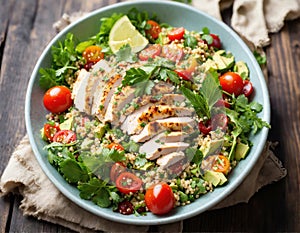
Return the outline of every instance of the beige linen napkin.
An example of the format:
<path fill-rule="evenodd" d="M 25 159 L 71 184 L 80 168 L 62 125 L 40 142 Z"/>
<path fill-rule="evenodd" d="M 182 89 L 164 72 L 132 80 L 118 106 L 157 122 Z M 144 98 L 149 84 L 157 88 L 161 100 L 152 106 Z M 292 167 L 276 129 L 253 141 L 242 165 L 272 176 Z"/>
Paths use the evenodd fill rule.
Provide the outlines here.
<path fill-rule="evenodd" d="M 138 226 L 115 223 L 94 215 L 82 209 L 62 195 L 50 181 L 43 172 L 37 162 L 33 153 L 27 136 L 25 136 L 15 150 L 10 159 L 8 164 L 1 177 L 0 184 L 0 195 L 5 195 L 11 192 L 18 193 L 23 196 L 20 207 L 23 211 L 24 215 L 30 215 L 46 221 L 59 224 L 79 232 L 90 232 L 94 230 L 100 230 L 108 232 L 144 232 L 148 230 L 149 226 Z M 193 5 L 221 20 L 220 8 L 223 9 L 229 7 L 233 4 L 233 8 L 232 25 L 239 33 L 256 46 L 262 46 L 269 43 L 268 37 L 268 33 L 279 30 L 282 26 L 285 19 L 291 19 L 299 16 L 299 0 L 248 0 L 194 0 Z M 286 176 L 286 171 L 280 162 L 270 149 L 270 143 L 267 144 L 255 167 L 241 185 L 228 197 L 213 209 L 221 208 L 243 202 L 247 202 L 261 187 L 281 179 Z M 159 231 L 164 232 L 182 232 L 182 222 L 175 223 L 159 226 Z M 58 30 L 80 17 L 83 13 L 78 13 L 72 16 L 64 15 L 62 21 L 54 26 Z M 259 17 L 253 17 L 253 11 L 261 9 Z M 270 14 L 275 10 L 280 8 L 280 13 L 274 14 Z M 275 3 L 288 1 L 289 4 L 281 5 Z M 256 25 L 263 27 L 261 30 L 255 30 Z"/>

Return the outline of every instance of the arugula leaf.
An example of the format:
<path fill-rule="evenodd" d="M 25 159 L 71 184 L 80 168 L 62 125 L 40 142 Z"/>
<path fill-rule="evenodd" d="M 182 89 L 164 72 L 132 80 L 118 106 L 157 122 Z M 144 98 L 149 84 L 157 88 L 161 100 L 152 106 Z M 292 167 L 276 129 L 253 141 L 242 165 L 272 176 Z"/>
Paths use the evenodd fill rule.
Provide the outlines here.
<path fill-rule="evenodd" d="M 209 106 L 207 100 L 204 95 L 200 92 L 199 93 L 195 93 L 189 89 L 183 86 L 181 86 L 180 89 L 181 91 L 184 95 L 190 102 L 194 108 L 195 110 L 195 111 L 200 118 L 206 117 L 210 118 L 210 113 Z"/>

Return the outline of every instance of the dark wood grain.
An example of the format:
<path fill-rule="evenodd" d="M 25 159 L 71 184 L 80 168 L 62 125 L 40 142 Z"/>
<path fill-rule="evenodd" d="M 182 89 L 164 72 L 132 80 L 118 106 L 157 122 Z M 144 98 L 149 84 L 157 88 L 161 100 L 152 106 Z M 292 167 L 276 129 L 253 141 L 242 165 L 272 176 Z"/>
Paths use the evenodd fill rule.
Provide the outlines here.
<path fill-rule="evenodd" d="M 287 23 L 280 33 L 272 34 L 272 45 L 266 48 L 269 76 L 268 82 L 272 107 L 272 128 L 268 138 L 279 143 L 275 151 L 278 156 L 288 170 L 288 174 L 286 178 L 278 182 L 265 187 L 253 196 L 247 204 L 240 204 L 222 209 L 206 212 L 200 215 L 184 221 L 184 232 L 296 232 L 300 232 L 300 159 L 299 155 L 300 145 L 300 79 L 299 71 L 300 63 L 300 19 Z M 0 124 L 1 128 L 0 133 L 0 175 L 2 173 L 14 148 L 25 134 L 24 115 L 24 106 L 26 87 L 35 63 L 41 53 L 47 44 L 56 33 L 51 25 L 62 16 L 63 12 L 70 13 L 77 11 L 87 12 L 119 1 L 115 0 L 91 0 L 87 1 L 77 0 L 53 0 L 49 1 L 35 0 L 12 1 L 1 0 L 0 15 L 0 57 L 1 61 L 0 72 Z M 70 230 L 55 224 L 40 221 L 32 217 L 24 217 L 19 209 L 22 198 L 18 196 L 9 195 L 0 199 L 0 232 L 71 232 Z M 223 14 L 223 18 L 226 23 L 230 22 L 231 11 L 229 10 Z M 156 230 L 155 226 L 150 230 Z"/>

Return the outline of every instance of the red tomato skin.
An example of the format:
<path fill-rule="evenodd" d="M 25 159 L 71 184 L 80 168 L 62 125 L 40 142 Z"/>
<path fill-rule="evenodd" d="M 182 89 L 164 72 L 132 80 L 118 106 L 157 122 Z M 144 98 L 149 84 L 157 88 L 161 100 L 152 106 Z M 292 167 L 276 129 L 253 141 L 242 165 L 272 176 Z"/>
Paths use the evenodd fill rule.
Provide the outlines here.
<path fill-rule="evenodd" d="M 120 162 L 116 162 L 116 164 L 115 162 L 111 168 L 110 173 L 110 177 L 111 181 L 116 182 L 117 179 L 120 174 L 126 171 L 126 167 Z"/>
<path fill-rule="evenodd" d="M 129 172 L 122 172 L 118 177 L 116 181 L 116 186 L 117 188 L 121 193 L 128 194 L 131 192 L 133 193 L 139 191 L 142 186 L 142 180 L 134 174 Z M 124 184 L 122 183 L 126 182 L 126 179 L 131 179 L 132 181 L 131 186 L 124 186 Z"/>
<path fill-rule="evenodd" d="M 76 141 L 76 133 L 74 131 L 68 130 L 61 130 L 59 131 L 54 135 L 53 140 L 54 142 L 69 143 Z"/>
<path fill-rule="evenodd" d="M 160 26 L 157 22 L 152 20 L 148 20 L 147 23 L 148 24 L 152 27 L 151 28 L 147 30 L 145 30 L 145 33 L 151 37 L 151 38 L 156 39 L 158 38 L 161 31 L 161 27 Z"/>
<path fill-rule="evenodd" d="M 45 108 L 49 111 L 53 113 L 60 113 L 65 111 L 72 106 L 73 102 L 72 98 L 71 97 L 71 92 L 67 87 L 63 86 L 55 86 L 46 91 L 44 95 L 43 101 Z"/>
<path fill-rule="evenodd" d="M 179 48 L 173 48 L 167 45 L 163 46 L 162 49 L 161 56 L 170 60 L 174 62 L 178 62 L 184 57 L 184 53 L 183 49 Z"/>
<path fill-rule="evenodd" d="M 175 28 L 171 30 L 168 34 L 168 36 L 169 40 L 173 41 L 176 40 L 180 40 L 184 37 L 185 29 L 182 27 L 178 27 L 180 28 Z"/>
<path fill-rule="evenodd" d="M 244 80 L 243 93 L 246 97 L 250 97 L 254 91 L 253 85 L 252 85 L 251 81 L 247 80 Z"/>
<path fill-rule="evenodd" d="M 222 75 L 221 75 L 219 79 L 222 89 L 230 94 L 235 94 L 233 95 L 238 96 L 243 93 L 243 86 L 244 88 L 243 80 L 240 75 L 234 72 L 227 72 Z"/>
<path fill-rule="evenodd" d="M 44 125 L 44 134 L 47 139 L 51 142 L 53 142 L 53 138 L 55 134 L 59 131 L 60 131 L 60 128 L 58 123 L 56 123 L 53 125 L 47 123 L 45 124 Z"/>
<path fill-rule="evenodd" d="M 161 215 L 165 214 L 169 212 L 174 208 L 175 202 L 175 198 L 172 190 L 169 185 L 163 182 L 156 184 L 148 188 L 145 195 L 145 202 L 148 209 L 153 213 L 157 215 Z"/>
<path fill-rule="evenodd" d="M 212 44 L 209 45 L 212 46 L 218 49 L 221 49 L 222 46 L 221 41 L 219 37 L 220 36 L 218 36 L 214 34 L 210 34 L 210 36 L 211 36 L 213 40 Z"/>
<path fill-rule="evenodd" d="M 162 51 L 161 45 L 157 44 L 153 44 L 155 45 L 151 45 L 146 48 L 140 52 L 138 56 L 141 61 L 146 61 L 151 58 L 152 59 L 161 54 L 161 49 Z"/>

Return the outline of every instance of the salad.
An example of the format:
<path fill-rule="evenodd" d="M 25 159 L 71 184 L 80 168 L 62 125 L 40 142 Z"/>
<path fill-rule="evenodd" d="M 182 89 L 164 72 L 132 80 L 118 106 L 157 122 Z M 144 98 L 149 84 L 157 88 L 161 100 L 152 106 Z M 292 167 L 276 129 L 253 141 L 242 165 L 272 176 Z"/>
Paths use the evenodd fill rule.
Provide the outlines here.
<path fill-rule="evenodd" d="M 160 22 L 157 17 L 133 8 L 125 14 L 116 13 L 106 18 L 102 18 L 99 32 L 85 41 L 77 41 L 75 35 L 69 33 L 64 40 L 52 47 L 52 68 L 40 68 L 40 87 L 45 90 L 43 101 L 45 107 L 49 112 L 45 117 L 45 123 L 41 131 L 41 136 L 47 143 L 45 147 L 49 161 L 68 182 L 78 188 L 81 198 L 91 201 L 103 208 L 109 207 L 122 214 L 132 214 L 143 215 L 150 211 L 158 215 L 166 214 L 176 207 L 186 205 L 217 187 L 230 182 L 230 174 L 239 161 L 246 157 L 252 145 L 249 137 L 265 127 L 270 127 L 268 123 L 259 118 L 257 114 L 263 110 L 262 105 L 252 100 L 254 88 L 250 79 L 250 72 L 245 62 L 236 60 L 233 54 L 223 48 L 221 38 L 204 27 L 200 32 L 190 31 L 183 27 L 176 27 Z"/>

